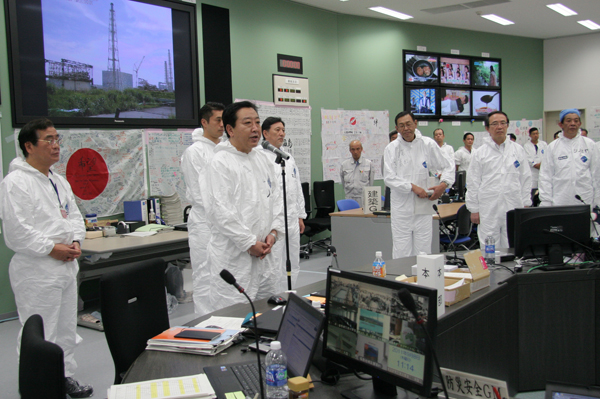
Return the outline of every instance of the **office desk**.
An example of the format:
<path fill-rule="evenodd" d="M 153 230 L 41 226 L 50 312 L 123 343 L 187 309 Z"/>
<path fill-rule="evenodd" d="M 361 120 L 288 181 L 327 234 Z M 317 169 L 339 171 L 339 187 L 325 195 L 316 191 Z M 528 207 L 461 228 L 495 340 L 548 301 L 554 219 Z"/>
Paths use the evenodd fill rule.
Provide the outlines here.
<path fill-rule="evenodd" d="M 382 251 L 383 259 L 392 259 L 393 243 L 391 229 L 391 218 L 387 216 L 378 216 L 371 214 L 363 214 L 362 208 L 346 211 L 331 213 L 332 243 L 336 248 L 341 270 L 353 270 L 361 266 L 372 264 L 376 251 Z M 464 203 L 457 202 L 448 204 L 439 204 L 438 209 L 443 221 L 456 217 L 458 210 Z M 439 236 L 439 215 L 434 215 L 432 210 L 432 254 L 440 253 Z"/>
<path fill-rule="evenodd" d="M 475 293 L 468 299 L 446 308 L 446 312 L 438 321 L 438 332 L 435 344 L 441 366 L 507 381 L 511 397 L 517 392 L 544 389 L 547 380 L 559 380 L 584 385 L 600 385 L 600 345 L 596 345 L 600 337 L 600 308 L 594 305 L 600 301 L 600 270 L 586 270 L 525 273 L 514 275 L 503 269 L 496 269 L 491 274 L 491 286 Z M 151 351 L 145 351 L 130 368 L 123 382 L 131 382 L 201 373 L 204 366 L 255 359 L 255 353 L 241 353 L 239 345 L 227 349 L 228 355 L 212 357 Z M 338 391 L 365 384 L 352 377 L 348 377 L 337 387 L 318 386 L 310 397 L 332 397 Z M 414 257 L 387 261 L 388 278 L 395 278 L 391 274 L 410 273 L 409 266 L 415 263 Z M 240 317 L 249 311 L 249 305 L 237 304 L 213 313 L 219 315 Z M 300 295 L 324 288 L 325 281 L 297 289 Z M 257 302 L 257 312 L 271 307 L 263 300 Z M 314 379 L 319 379 L 320 373 L 312 366 L 311 373 Z M 191 321 L 188 325 L 194 325 L 208 316 Z"/>
<path fill-rule="evenodd" d="M 82 245 L 82 258 L 78 278 L 79 282 L 86 280 L 100 277 L 102 274 L 121 266 L 143 260 L 160 257 L 168 261 L 189 256 L 188 233 L 184 231 L 172 231 L 161 232 L 149 237 L 116 236 L 85 240 Z M 101 259 L 92 263 L 86 256 L 103 254 L 106 253 L 113 253 L 108 259 Z"/>

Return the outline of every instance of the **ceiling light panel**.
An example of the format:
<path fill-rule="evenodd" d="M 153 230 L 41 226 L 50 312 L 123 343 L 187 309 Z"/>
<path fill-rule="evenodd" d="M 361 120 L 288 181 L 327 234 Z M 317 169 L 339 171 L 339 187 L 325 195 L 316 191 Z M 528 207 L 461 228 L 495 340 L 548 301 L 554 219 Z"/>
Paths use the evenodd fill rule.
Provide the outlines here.
<path fill-rule="evenodd" d="M 547 7 L 564 16 L 568 16 L 577 15 L 577 12 L 574 11 L 559 3 L 555 3 L 557 4 L 550 4 L 546 5 Z"/>
<path fill-rule="evenodd" d="M 496 23 L 503 25 L 510 25 L 514 24 L 514 22 L 501 17 L 494 14 L 487 14 L 485 15 L 481 15 L 481 17 L 482 17 Z"/>
<path fill-rule="evenodd" d="M 403 20 L 405 20 L 413 18 L 413 16 L 405 14 L 402 13 L 394 10 L 389 9 L 384 7 L 379 6 L 377 7 L 370 7 L 369 9 L 373 11 L 387 15 L 396 18 Z"/>
<path fill-rule="evenodd" d="M 584 20 L 580 21 L 576 21 L 580 24 L 591 30 L 596 30 L 600 29 L 600 25 L 590 20 Z"/>

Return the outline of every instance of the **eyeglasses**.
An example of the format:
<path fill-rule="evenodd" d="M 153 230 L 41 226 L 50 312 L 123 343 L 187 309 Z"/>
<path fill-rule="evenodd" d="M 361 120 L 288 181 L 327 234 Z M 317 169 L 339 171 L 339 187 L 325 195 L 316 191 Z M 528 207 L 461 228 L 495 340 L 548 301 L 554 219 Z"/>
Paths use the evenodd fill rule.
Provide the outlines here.
<path fill-rule="evenodd" d="M 399 130 L 404 130 L 404 128 L 410 128 L 415 124 L 411 122 L 407 122 L 406 124 L 401 124 L 397 125 L 397 126 Z"/>
<path fill-rule="evenodd" d="M 494 122 L 489 125 L 493 127 L 499 127 L 497 126 L 504 127 L 508 126 L 508 122 L 504 121 L 500 121 L 502 122 Z"/>
<path fill-rule="evenodd" d="M 62 138 L 54 138 L 56 139 L 46 140 L 40 139 L 37 141 L 43 141 L 47 143 L 51 146 L 53 146 L 55 144 L 60 145 L 62 141 Z"/>

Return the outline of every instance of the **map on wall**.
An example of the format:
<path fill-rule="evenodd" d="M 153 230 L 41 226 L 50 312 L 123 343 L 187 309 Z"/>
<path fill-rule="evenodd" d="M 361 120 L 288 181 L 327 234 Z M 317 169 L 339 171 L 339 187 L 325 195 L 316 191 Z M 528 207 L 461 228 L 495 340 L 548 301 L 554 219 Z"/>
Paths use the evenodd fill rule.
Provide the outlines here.
<path fill-rule="evenodd" d="M 382 179 L 381 161 L 385 148 L 389 142 L 389 110 L 375 111 L 327 110 L 323 109 L 321 113 L 322 131 L 321 129 L 322 146 L 323 180 L 333 180 L 340 184 L 340 168 L 343 161 L 351 158 L 349 147 L 350 142 L 354 140 L 360 140 L 363 147 L 363 156 L 372 161 L 375 172 L 375 179 Z"/>
<path fill-rule="evenodd" d="M 148 154 L 150 189 L 150 196 L 170 196 L 177 192 L 184 207 L 189 204 L 185 194 L 186 188 L 180 166 L 181 157 L 183 153 L 192 143 L 192 129 L 183 129 L 176 131 L 165 131 L 158 129 L 146 129 L 148 148 Z"/>

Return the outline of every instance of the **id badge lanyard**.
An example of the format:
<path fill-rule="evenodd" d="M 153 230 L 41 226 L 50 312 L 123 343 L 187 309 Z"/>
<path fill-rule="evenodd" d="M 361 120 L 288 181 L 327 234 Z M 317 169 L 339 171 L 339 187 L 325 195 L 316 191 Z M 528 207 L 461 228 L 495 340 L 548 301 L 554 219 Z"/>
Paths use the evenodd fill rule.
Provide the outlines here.
<path fill-rule="evenodd" d="M 57 196 L 58 201 L 61 214 L 64 217 L 62 218 L 66 218 L 68 217 L 68 213 L 61 203 L 60 197 L 57 185 L 49 178 L 50 183 L 51 183 L 54 190 Z"/>

